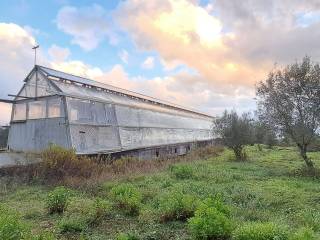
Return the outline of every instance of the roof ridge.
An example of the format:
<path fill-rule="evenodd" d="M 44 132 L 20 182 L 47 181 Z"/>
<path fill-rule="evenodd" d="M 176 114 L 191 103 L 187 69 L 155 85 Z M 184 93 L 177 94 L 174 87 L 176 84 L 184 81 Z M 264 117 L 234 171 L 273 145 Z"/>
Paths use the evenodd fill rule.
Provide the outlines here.
<path fill-rule="evenodd" d="M 105 86 L 111 88 L 115 88 L 113 89 L 115 90 L 106 88 L 106 89 L 128 95 L 132 94 L 136 95 L 138 95 L 134 97 L 139 97 L 143 99 L 150 100 L 157 102 L 161 104 L 167 105 L 172 107 L 179 108 L 186 111 L 192 112 L 198 114 L 204 115 L 208 117 L 213 117 L 206 113 L 203 113 L 191 108 L 185 107 L 185 106 L 173 103 L 166 100 L 159 99 L 154 97 L 143 94 L 133 91 L 118 87 L 109 84 L 94 80 L 88 78 L 65 72 L 51 68 L 39 65 L 35 66 L 38 67 L 44 71 L 49 75 L 51 75 L 44 69 L 46 69 L 64 74 L 72 76 L 76 78 L 79 78 L 99 84 L 101 84 Z M 74 81 L 83 84 L 87 84 L 82 82 L 78 81 Z M 67 80 L 72 81 L 74 80 L 69 79 L 65 79 Z M 94 86 L 92 83 L 92 86 L 97 87 L 99 86 Z"/>

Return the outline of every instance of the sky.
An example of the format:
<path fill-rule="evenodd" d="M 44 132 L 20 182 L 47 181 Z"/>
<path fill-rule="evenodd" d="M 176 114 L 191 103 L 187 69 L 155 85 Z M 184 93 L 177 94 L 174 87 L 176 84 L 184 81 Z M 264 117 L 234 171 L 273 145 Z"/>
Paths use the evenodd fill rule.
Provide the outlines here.
<path fill-rule="evenodd" d="M 260 81 L 266 79 L 268 73 L 276 67 L 281 67 L 301 59 L 306 55 L 312 56 L 313 61 L 320 61 L 320 0 L 240 0 L 125 0 L 121 1 L 57 0 L 38 1 L 34 0 L 2 0 L 0 6 L 0 98 L 8 98 L 7 94 L 16 94 L 22 86 L 25 77 L 33 67 L 34 53 L 31 48 L 37 43 L 41 45 L 38 54 L 38 64 L 89 78 L 145 94 L 202 111 L 215 116 L 221 114 L 226 109 L 240 112 L 253 111 L 255 107 L 255 85 Z M 10 116 L 11 106 L 7 104 L 0 104 L 0 125 L 8 123 Z"/>

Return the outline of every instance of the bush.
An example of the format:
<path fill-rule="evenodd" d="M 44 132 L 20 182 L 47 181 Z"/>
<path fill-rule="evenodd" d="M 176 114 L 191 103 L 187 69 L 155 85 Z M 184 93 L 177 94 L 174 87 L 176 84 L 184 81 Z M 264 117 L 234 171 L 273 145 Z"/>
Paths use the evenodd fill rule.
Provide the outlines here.
<path fill-rule="evenodd" d="M 284 226 L 278 225 L 274 223 L 260 223 L 254 222 L 252 223 L 248 223 L 236 229 L 233 236 L 235 240 L 276 240 L 274 239 L 281 240 L 285 240 L 289 239 L 287 230 Z"/>
<path fill-rule="evenodd" d="M 178 179 L 187 179 L 192 178 L 194 174 L 193 169 L 191 166 L 187 165 L 172 165 L 170 168 L 171 173 Z"/>
<path fill-rule="evenodd" d="M 48 149 L 44 150 L 41 155 L 42 161 L 39 165 L 37 171 L 36 176 L 51 183 L 59 182 L 63 182 L 67 178 L 73 177 L 80 178 L 88 178 L 97 173 L 97 172 L 101 167 L 99 168 L 97 163 L 93 160 L 85 157 L 78 157 L 73 149 L 66 149 L 62 147 L 55 145 L 51 145 Z"/>
<path fill-rule="evenodd" d="M 93 208 L 91 211 L 91 217 L 90 224 L 99 224 L 109 213 L 110 215 L 111 206 L 110 202 L 100 198 L 97 198 L 95 201 Z"/>
<path fill-rule="evenodd" d="M 136 235 L 132 234 L 130 234 L 120 233 L 116 238 L 116 240 L 139 240 L 139 239 Z"/>
<path fill-rule="evenodd" d="M 158 212 L 160 219 L 161 222 L 166 222 L 176 220 L 184 221 L 188 218 L 194 215 L 194 213 L 196 206 L 197 201 L 194 197 L 190 195 L 184 194 L 181 191 L 175 190 L 168 193 L 161 197 L 158 201 Z"/>
<path fill-rule="evenodd" d="M 69 198 L 69 192 L 66 188 L 62 186 L 63 187 L 56 187 L 53 191 L 49 192 L 48 196 L 46 201 L 47 207 L 49 214 L 57 213 L 60 214 L 64 212 L 67 206 Z"/>
<path fill-rule="evenodd" d="M 206 240 L 213 239 L 229 239 L 231 235 L 232 229 L 232 223 L 229 218 L 230 212 L 229 208 L 225 205 L 218 199 L 208 199 L 203 202 L 199 204 L 199 206 L 195 212 L 195 216 L 189 219 L 188 226 L 192 236 L 196 239 Z"/>
<path fill-rule="evenodd" d="M 59 228 L 61 233 L 72 232 L 70 233 L 81 232 L 87 229 L 88 227 L 88 217 L 78 213 L 72 213 L 67 215 L 62 218 L 58 225 Z"/>
<path fill-rule="evenodd" d="M 0 239 L 7 240 L 17 240 L 24 239 L 28 234 L 29 236 L 29 231 L 25 224 L 22 223 L 20 218 L 19 217 L 16 213 L 10 211 L 3 206 L 0 205 Z"/>
<path fill-rule="evenodd" d="M 86 199 L 80 198 L 82 199 L 75 199 L 71 201 L 67 211 L 66 211 L 64 216 L 61 220 L 58 225 L 61 233 L 68 232 L 82 232 L 86 230 L 89 226 L 98 224 L 110 213 L 111 205 L 108 201 L 99 198 L 94 201 L 90 199 Z"/>
<path fill-rule="evenodd" d="M 117 207 L 123 210 L 126 214 L 131 215 L 137 215 L 140 209 L 142 199 L 142 195 L 133 185 L 129 184 L 121 184 L 117 186 L 116 186 L 111 189 L 111 197 L 115 203 L 116 207 Z"/>
<path fill-rule="evenodd" d="M 313 230 L 309 228 L 304 228 L 300 229 L 290 237 L 290 240 L 315 240 L 317 239 Z"/>

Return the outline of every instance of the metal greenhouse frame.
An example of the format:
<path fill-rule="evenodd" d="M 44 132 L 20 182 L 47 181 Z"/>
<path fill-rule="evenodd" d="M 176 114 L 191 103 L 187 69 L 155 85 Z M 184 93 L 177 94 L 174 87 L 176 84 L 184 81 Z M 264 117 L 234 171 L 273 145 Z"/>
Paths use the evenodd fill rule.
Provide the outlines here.
<path fill-rule="evenodd" d="M 168 154 L 183 154 L 196 144 L 200 142 L 210 142 L 213 138 L 211 131 L 213 117 L 181 106 L 147 96 L 108 85 L 41 66 L 36 65 L 24 80 L 24 85 L 13 101 L 13 105 L 8 142 L 8 149 L 15 152 L 38 152 L 46 148 L 52 143 L 68 148 L 74 148 L 77 154 L 105 154 L 130 151 L 146 156 Z"/>

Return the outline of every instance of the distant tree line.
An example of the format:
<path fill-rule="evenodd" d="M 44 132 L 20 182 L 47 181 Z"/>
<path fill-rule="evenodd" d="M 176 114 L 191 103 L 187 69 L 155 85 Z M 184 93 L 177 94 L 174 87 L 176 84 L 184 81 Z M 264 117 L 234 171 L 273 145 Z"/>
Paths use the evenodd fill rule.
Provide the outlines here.
<path fill-rule="evenodd" d="M 237 159 L 242 161 L 246 159 L 245 153 L 243 150 L 245 145 L 252 144 L 264 144 L 271 147 L 280 141 L 296 145 L 302 158 L 309 170 L 314 169 L 314 164 L 307 154 L 308 150 L 316 149 L 320 148 L 320 140 L 319 136 L 320 126 L 320 69 L 319 64 L 313 63 L 309 57 L 305 57 L 302 61 L 289 65 L 282 69 L 277 69 L 271 72 L 266 80 L 260 82 L 257 86 L 257 99 L 258 105 L 257 118 L 251 118 L 248 112 L 240 116 L 234 111 L 224 113 L 222 117 L 215 120 L 213 129 L 215 133 L 221 137 L 226 146 L 230 147 L 234 152 Z"/>
<path fill-rule="evenodd" d="M 7 144 L 8 136 L 9 128 L 5 127 L 0 127 L 0 149 L 2 148 L 6 148 Z"/>

